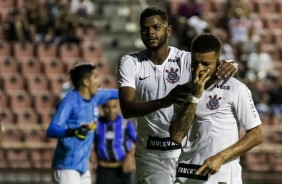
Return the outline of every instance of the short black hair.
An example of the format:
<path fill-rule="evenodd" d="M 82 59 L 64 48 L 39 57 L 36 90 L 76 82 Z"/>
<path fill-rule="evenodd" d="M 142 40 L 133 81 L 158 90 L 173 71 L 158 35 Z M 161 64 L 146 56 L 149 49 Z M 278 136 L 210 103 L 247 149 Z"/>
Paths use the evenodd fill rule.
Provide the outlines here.
<path fill-rule="evenodd" d="M 75 89 L 77 89 L 82 85 L 83 79 L 92 73 L 93 70 L 97 68 L 96 67 L 94 64 L 88 63 L 83 63 L 81 64 L 77 64 L 69 71 L 70 77 L 71 80 Z"/>
<path fill-rule="evenodd" d="M 191 52 L 194 53 L 203 53 L 215 51 L 218 55 L 220 53 L 221 49 L 221 43 L 220 39 L 216 36 L 210 33 L 204 33 L 195 37 L 192 42 L 191 47 Z"/>
<path fill-rule="evenodd" d="M 150 17 L 155 15 L 159 15 L 161 17 L 162 21 L 168 23 L 168 17 L 166 11 L 163 10 L 159 8 L 155 7 L 149 7 L 145 9 L 144 9 L 142 13 L 141 12 L 140 21 L 140 25 L 141 25 L 145 18 Z"/>

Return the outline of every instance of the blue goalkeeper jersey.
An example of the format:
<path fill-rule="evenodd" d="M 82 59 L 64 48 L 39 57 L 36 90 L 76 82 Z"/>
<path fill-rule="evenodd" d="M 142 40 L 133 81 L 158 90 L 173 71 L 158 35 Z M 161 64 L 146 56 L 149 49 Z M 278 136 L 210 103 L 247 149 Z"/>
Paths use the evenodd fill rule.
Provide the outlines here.
<path fill-rule="evenodd" d="M 94 136 L 94 130 L 88 132 L 85 140 L 80 140 L 76 137 L 66 137 L 66 130 L 69 128 L 74 129 L 79 128 L 82 124 L 87 124 L 91 125 L 96 124 L 98 117 L 99 109 L 98 111 L 98 106 L 105 103 L 110 99 L 118 99 L 118 90 L 103 90 L 99 89 L 95 96 L 88 100 L 83 99 L 81 95 L 75 90 L 70 91 L 61 102 L 47 130 L 47 137 L 53 137 L 58 138 L 58 142 L 55 151 L 52 164 L 52 168 L 57 169 L 71 169 L 76 170 L 81 173 L 85 173 L 89 168 L 89 162 L 90 154 L 92 147 Z"/>
<path fill-rule="evenodd" d="M 135 128 L 132 122 L 123 118 L 120 114 L 115 121 L 107 121 L 103 118 L 99 118 L 97 127 L 95 131 L 95 151 L 99 160 L 102 160 L 107 162 L 111 162 L 122 161 L 125 157 L 128 152 L 132 149 L 132 142 L 136 142 L 136 133 Z"/>

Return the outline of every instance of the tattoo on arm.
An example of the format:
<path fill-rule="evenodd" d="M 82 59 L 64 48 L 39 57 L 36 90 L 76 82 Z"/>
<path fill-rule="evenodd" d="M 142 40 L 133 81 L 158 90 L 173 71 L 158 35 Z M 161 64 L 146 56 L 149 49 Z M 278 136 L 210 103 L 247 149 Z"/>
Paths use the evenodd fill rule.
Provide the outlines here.
<path fill-rule="evenodd" d="M 184 138 L 188 131 L 191 126 L 192 122 L 194 118 L 195 113 L 197 106 L 197 104 L 195 103 L 187 103 L 187 104 L 184 110 L 180 116 L 173 121 L 171 122 L 170 131 L 171 136 L 174 141 L 178 143 L 182 141 L 183 137 Z"/>

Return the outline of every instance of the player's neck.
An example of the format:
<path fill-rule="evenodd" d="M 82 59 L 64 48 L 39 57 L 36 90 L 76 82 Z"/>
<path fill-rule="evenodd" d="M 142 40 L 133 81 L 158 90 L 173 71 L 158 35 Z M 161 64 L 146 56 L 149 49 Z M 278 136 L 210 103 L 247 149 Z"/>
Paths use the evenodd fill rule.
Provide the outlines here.
<path fill-rule="evenodd" d="M 219 80 L 216 75 L 214 75 L 206 82 L 205 87 L 205 89 L 209 88 L 210 86 L 214 84 Z"/>
<path fill-rule="evenodd" d="M 148 57 L 153 63 L 157 65 L 161 65 L 164 62 L 168 56 L 170 51 L 170 48 L 166 45 L 156 50 L 147 50 L 147 55 Z"/>
<path fill-rule="evenodd" d="M 83 99 L 88 100 L 90 100 L 92 96 L 91 95 L 89 91 L 90 90 L 88 90 L 84 88 L 79 88 L 78 91 L 80 95 L 81 95 Z"/>

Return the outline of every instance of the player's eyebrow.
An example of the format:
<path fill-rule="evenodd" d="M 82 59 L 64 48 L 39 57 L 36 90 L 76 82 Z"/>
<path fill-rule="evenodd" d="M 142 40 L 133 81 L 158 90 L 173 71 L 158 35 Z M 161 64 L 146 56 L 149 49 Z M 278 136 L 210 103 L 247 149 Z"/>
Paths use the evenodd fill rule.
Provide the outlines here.
<path fill-rule="evenodd" d="M 204 65 L 213 63 L 213 61 L 205 61 L 203 60 L 199 61 L 192 58 L 194 64 L 204 64 Z"/>
<path fill-rule="evenodd" d="M 146 28 L 162 25 L 160 23 L 156 23 L 151 25 L 145 26 L 147 25 L 142 25 L 141 28 Z"/>

